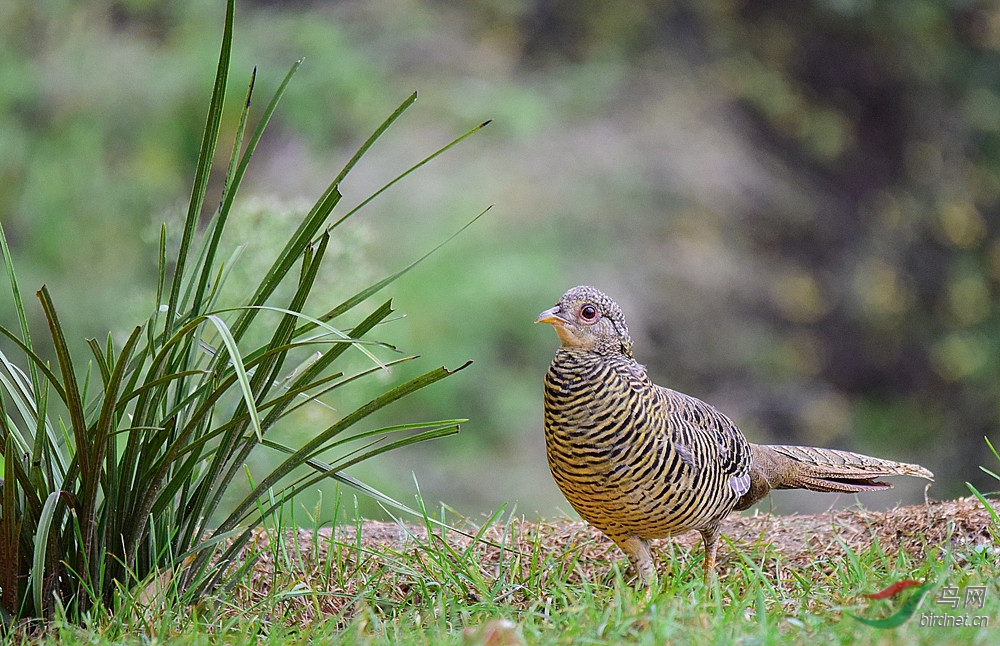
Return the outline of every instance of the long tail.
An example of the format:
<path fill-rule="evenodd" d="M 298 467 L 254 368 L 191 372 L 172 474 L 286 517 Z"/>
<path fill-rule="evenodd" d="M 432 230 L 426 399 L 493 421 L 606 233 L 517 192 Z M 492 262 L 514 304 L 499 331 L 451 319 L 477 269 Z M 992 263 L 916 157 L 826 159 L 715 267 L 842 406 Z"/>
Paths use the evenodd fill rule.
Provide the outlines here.
<path fill-rule="evenodd" d="M 771 489 L 804 489 L 821 492 L 842 492 L 849 493 L 892 488 L 890 483 L 877 480 L 881 476 L 913 476 L 933 480 L 933 473 L 918 465 L 897 462 L 839 450 L 810 447 L 779 445 L 751 445 L 752 454 L 751 489 L 743 496 L 736 508 L 746 509 L 768 494 Z"/>

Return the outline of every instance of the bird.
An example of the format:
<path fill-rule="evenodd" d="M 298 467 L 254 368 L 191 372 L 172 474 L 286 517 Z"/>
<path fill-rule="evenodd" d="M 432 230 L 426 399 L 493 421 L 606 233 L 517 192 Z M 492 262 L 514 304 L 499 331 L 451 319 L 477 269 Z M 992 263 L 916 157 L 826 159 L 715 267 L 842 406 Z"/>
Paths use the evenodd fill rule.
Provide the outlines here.
<path fill-rule="evenodd" d="M 694 530 L 700 532 L 704 548 L 704 574 L 707 581 L 715 574 L 721 521 L 732 512 L 747 509 L 776 489 L 804 489 L 813 491 L 849 493 L 887 489 L 893 485 L 877 479 L 884 476 L 913 476 L 933 480 L 933 474 L 923 467 L 840 450 L 801 446 L 751 444 L 733 421 L 715 407 L 696 398 L 653 383 L 646 370 L 633 356 L 632 342 L 622 309 L 609 297 L 594 287 L 583 285 L 566 290 L 555 306 L 540 313 L 534 322 L 553 325 L 561 343 L 544 378 L 544 431 L 547 459 L 553 478 L 567 500 L 583 519 L 606 535 L 627 555 L 641 585 L 651 585 L 658 577 L 648 541 Z"/>

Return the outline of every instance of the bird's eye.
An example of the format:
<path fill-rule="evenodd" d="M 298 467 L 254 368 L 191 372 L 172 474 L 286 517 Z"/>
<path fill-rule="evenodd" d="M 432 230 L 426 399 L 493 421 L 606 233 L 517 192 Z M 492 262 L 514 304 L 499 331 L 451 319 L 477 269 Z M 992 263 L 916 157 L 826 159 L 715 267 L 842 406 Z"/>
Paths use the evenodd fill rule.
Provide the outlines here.
<path fill-rule="evenodd" d="M 598 310 L 594 305 L 590 304 L 585 304 L 580 310 L 580 317 L 583 321 L 587 322 L 591 322 L 595 321 L 598 317 Z"/>

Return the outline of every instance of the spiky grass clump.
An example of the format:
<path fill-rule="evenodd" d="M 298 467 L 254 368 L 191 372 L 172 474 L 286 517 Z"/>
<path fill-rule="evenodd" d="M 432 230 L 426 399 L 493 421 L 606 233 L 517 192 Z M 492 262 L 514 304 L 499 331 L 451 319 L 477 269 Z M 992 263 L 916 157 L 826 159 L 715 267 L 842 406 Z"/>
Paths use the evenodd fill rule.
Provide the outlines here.
<path fill-rule="evenodd" d="M 116 593 L 145 580 L 145 593 L 167 588 L 184 604 L 251 567 L 252 559 L 237 560 L 257 527 L 301 491 L 328 477 L 379 495 L 341 472 L 349 466 L 401 446 L 458 432 L 459 419 L 358 430 L 358 424 L 372 413 L 453 373 L 441 367 L 388 389 L 311 435 L 307 443 L 293 448 L 272 440 L 268 434 L 298 408 L 413 356 L 381 362 L 372 351 L 388 345 L 367 337 L 393 311 L 388 301 L 358 314 L 366 301 L 413 265 L 370 285 L 335 306 L 316 301 L 316 277 L 335 229 L 383 189 L 354 209 L 334 219 L 340 183 L 369 148 L 416 99 L 411 95 L 365 142 L 298 225 L 249 297 L 239 296 L 235 305 L 222 306 L 228 262 L 216 256 L 239 188 L 256 145 L 298 63 L 288 73 L 243 149 L 253 87 L 251 77 L 219 206 L 203 228 L 200 223 L 221 124 L 230 67 L 234 2 L 230 0 L 216 79 L 187 214 L 176 255 L 168 255 L 165 226 L 160 233 L 158 287 L 151 315 L 122 342 L 89 340 L 89 367 L 83 377 L 47 288 L 37 294 L 49 333 L 44 345 L 31 338 L 27 311 L 1 229 L 0 240 L 19 330 L 0 329 L 26 361 L 0 353 L 0 610 L 4 626 L 23 618 L 61 616 L 81 622 L 114 607 Z M 229 509 L 222 499 L 258 446 L 283 455 L 275 466 Z M 365 353 L 372 362 L 359 370 L 339 360 L 352 347 Z M 412 167 L 390 185 L 475 131 L 477 127 Z M 278 322 L 263 324 L 259 315 L 266 309 Z M 317 456 L 333 453 L 338 458 L 324 463 Z M 338 325 L 349 314 L 359 323 Z M 254 337 L 267 342 L 247 346 Z"/>

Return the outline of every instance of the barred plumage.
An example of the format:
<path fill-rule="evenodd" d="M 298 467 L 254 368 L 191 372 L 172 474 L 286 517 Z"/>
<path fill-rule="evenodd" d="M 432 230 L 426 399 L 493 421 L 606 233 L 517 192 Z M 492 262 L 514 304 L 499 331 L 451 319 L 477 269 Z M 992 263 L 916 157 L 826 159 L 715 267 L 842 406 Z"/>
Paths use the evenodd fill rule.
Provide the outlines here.
<path fill-rule="evenodd" d="M 632 357 L 632 344 L 622 312 L 612 300 L 594 287 L 580 286 L 566 292 L 555 307 L 540 314 L 536 321 L 553 324 L 562 342 L 544 380 L 544 425 L 548 462 L 556 483 L 579 515 L 610 537 L 628 555 L 642 582 L 649 582 L 656 573 L 647 541 L 692 530 L 701 532 L 706 550 L 706 577 L 714 569 L 720 521 L 732 511 L 749 507 L 774 488 L 806 488 L 818 491 L 862 491 L 892 486 L 873 478 L 886 475 L 912 475 L 931 479 L 932 474 L 921 467 L 840 451 L 808 447 L 752 445 L 730 419 L 713 407 L 697 399 L 652 383 L 643 367 Z"/>

